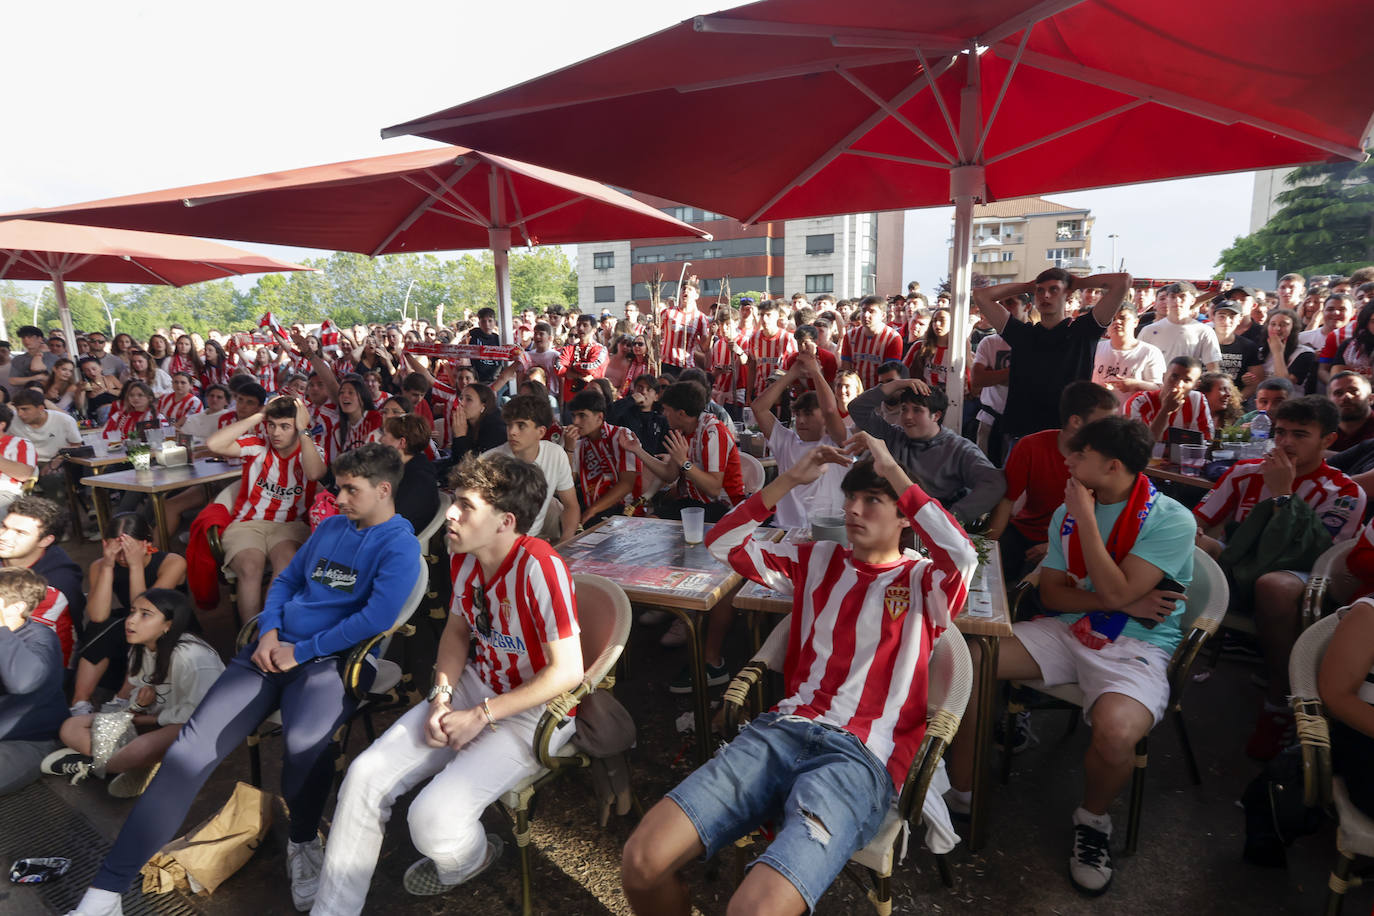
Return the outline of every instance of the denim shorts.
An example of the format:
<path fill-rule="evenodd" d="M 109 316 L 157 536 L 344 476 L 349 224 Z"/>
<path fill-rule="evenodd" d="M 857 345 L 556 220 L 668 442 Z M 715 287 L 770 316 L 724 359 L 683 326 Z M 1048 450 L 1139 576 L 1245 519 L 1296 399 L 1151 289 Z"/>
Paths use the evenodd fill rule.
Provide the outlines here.
<path fill-rule="evenodd" d="M 886 769 L 853 734 L 803 718 L 771 712 L 757 718 L 734 740 L 667 794 L 692 821 L 708 857 L 767 821 L 775 824 L 776 838 L 752 864 L 765 863 L 785 877 L 812 909 L 854 852 L 866 845 L 877 832 L 892 802 L 894 786 Z"/>

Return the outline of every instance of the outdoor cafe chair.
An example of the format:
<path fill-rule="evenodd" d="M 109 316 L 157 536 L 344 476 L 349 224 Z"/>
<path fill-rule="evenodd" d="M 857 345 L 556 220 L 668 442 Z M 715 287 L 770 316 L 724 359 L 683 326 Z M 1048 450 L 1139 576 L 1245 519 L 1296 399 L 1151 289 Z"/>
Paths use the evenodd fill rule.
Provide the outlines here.
<path fill-rule="evenodd" d="M 1170 695 L 1168 710 L 1175 725 L 1193 785 L 1201 785 L 1201 777 L 1182 712 L 1182 698 L 1194 662 L 1205 641 L 1215 635 L 1225 614 L 1229 598 L 1229 588 L 1224 575 L 1214 560 L 1200 548 L 1194 547 L 1194 577 L 1187 589 L 1180 629 L 1184 635 L 1169 661 L 1168 672 Z M 1072 710 L 1071 730 L 1075 727 L 1085 698 L 1077 682 L 1047 688 L 1040 680 L 1009 682 L 1009 698 L 1003 720 L 1002 781 L 1005 785 L 1010 776 L 1014 717 L 1028 705 L 1016 697 L 1018 687 L 1027 688 L 1052 699 L 1033 704 L 1035 709 L 1054 708 Z M 1144 797 L 1145 772 L 1148 761 L 1148 738 L 1147 734 L 1137 744 L 1130 798 L 1126 851 L 1130 855 L 1137 851 Z M 1033 581 L 1022 581 L 1012 595 L 1012 619 L 1017 620 L 1026 596 L 1037 587 Z"/>
<path fill-rule="evenodd" d="M 1319 807 L 1334 814 L 1337 824 L 1336 841 L 1338 857 L 1328 879 L 1327 914 L 1333 916 L 1341 911 L 1345 891 L 1363 883 L 1362 877 L 1350 875 L 1357 857 L 1374 857 L 1374 820 L 1352 804 L 1343 778 L 1332 775 L 1329 723 L 1325 715 L 1317 685 L 1319 668 L 1326 649 L 1339 622 L 1339 616 L 1332 614 L 1319 620 L 1300 635 L 1290 655 L 1289 672 L 1297 734 L 1302 748 L 1304 776 L 1304 802 L 1309 807 Z"/>
<path fill-rule="evenodd" d="M 614 685 L 614 668 L 628 638 L 632 618 L 630 601 L 621 587 L 610 579 L 598 575 L 578 574 L 573 577 L 576 599 L 584 673 L 576 687 L 549 700 L 534 733 L 533 751 L 540 764 L 539 770 L 500 797 L 498 804 L 513 818 L 515 839 L 520 852 L 523 914 L 530 916 L 534 911 L 528 846 L 531 838 L 530 813 L 531 804 L 538 790 L 567 770 L 591 767 L 592 758 L 566 741 L 557 752 L 550 752 L 551 742 L 558 732 L 574 723 L 571 713 L 586 696 L 599 689 L 611 689 Z"/>
<path fill-rule="evenodd" d="M 957 732 L 971 693 L 973 680 L 972 665 L 966 644 L 956 629 L 950 628 L 934 643 L 928 663 L 927 729 L 898 795 L 872 840 L 852 855 L 845 871 L 862 885 L 853 869 L 863 869 L 873 885 L 865 890 L 878 915 L 888 916 L 892 913 L 891 874 L 905 854 L 907 831 L 919 824 L 927 790 L 944 753 Z M 791 617 L 790 613 L 779 621 L 765 642 L 727 687 L 723 699 L 727 733 L 735 733 L 749 695 L 769 670 L 782 671 Z M 947 888 L 954 885 L 945 854 L 935 856 L 941 879 Z M 752 834 L 736 842 L 741 849 L 753 842 Z"/>

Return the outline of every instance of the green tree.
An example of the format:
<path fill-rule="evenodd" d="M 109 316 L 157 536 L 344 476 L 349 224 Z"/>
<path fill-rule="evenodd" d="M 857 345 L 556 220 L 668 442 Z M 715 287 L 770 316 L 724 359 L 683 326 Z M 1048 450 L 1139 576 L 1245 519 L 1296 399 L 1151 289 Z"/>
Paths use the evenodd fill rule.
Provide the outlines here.
<path fill-rule="evenodd" d="M 511 252 L 510 260 L 511 282 L 511 295 L 516 313 L 526 308 L 542 310 L 556 303 L 567 304 L 566 288 L 571 275 L 575 278 L 569 259 L 560 246 L 544 246 Z"/>
<path fill-rule="evenodd" d="M 1360 267 L 1374 263 L 1374 179 L 1374 160 L 1357 163 L 1348 161 L 1310 165 L 1295 169 L 1284 179 L 1289 188 L 1275 198 L 1282 207 L 1265 226 L 1247 236 L 1240 237 L 1220 254 L 1217 264 L 1223 274 L 1235 271 L 1267 269 L 1308 275 L 1347 274 Z"/>

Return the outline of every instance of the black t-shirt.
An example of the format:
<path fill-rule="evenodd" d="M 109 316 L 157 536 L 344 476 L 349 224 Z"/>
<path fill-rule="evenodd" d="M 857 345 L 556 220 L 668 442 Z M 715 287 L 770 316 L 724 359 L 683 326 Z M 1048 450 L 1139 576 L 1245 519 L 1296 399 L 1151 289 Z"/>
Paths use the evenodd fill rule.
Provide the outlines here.
<path fill-rule="evenodd" d="M 1237 335 L 1230 344 L 1219 344 L 1221 352 L 1220 370 L 1230 376 L 1238 390 L 1242 385 L 1242 376 L 1252 367 L 1260 364 L 1259 347 L 1247 337 Z"/>
<path fill-rule="evenodd" d="M 1330 466 L 1350 476 L 1365 473 L 1374 469 L 1374 440 L 1366 440 L 1341 451 L 1327 461 Z"/>
<path fill-rule="evenodd" d="M 1007 403 L 1002 416 L 1008 434 L 1018 436 L 1061 426 L 1058 412 L 1060 395 L 1071 382 L 1091 379 L 1096 349 L 1105 330 L 1089 312 L 1072 319 L 1066 319 L 1051 329 L 1009 318 L 1001 335 L 1011 347 Z"/>
<path fill-rule="evenodd" d="M 496 378 L 504 364 L 501 360 L 472 359 L 471 364 L 478 381 L 483 384 L 490 385 Z M 468 343 L 475 345 L 496 346 L 501 344 L 499 333 L 486 334 L 476 327 L 469 331 Z"/>
<path fill-rule="evenodd" d="M 1311 349 L 1302 349 L 1290 358 L 1287 365 L 1288 372 L 1291 377 L 1290 381 L 1299 395 L 1311 394 L 1315 393 L 1319 380 L 1317 372 L 1318 367 L 1316 355 Z M 1269 361 L 1268 347 L 1261 347 L 1259 352 L 1260 360 L 1264 362 Z"/>

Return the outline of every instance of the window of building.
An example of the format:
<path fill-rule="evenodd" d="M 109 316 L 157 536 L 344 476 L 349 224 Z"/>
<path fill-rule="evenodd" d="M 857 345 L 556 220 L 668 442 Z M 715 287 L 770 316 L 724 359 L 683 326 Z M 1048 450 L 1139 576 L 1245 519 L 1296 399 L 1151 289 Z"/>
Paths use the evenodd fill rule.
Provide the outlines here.
<path fill-rule="evenodd" d="M 614 268 L 614 252 L 593 252 L 593 268 L 599 270 Z"/>
<path fill-rule="evenodd" d="M 701 256 L 704 259 L 712 259 L 724 257 L 723 248 L 717 247 L 708 247 L 703 249 L 703 252 Z"/>
<path fill-rule="evenodd" d="M 1075 240 L 1079 240 L 1083 238 L 1083 224 L 1082 220 L 1059 220 L 1056 225 L 1056 235 L 1057 239 L 1062 241 Z"/>
<path fill-rule="evenodd" d="M 831 254 L 834 252 L 834 233 L 826 234 L 810 235 L 806 236 L 806 254 L 810 255 Z"/>
<path fill-rule="evenodd" d="M 1065 259 L 1078 256 L 1078 250 L 1069 248 L 1056 248 L 1047 250 L 1046 258 L 1051 261 L 1056 262 Z"/>
<path fill-rule="evenodd" d="M 601 303 L 616 302 L 615 287 L 613 286 L 595 286 L 593 291 L 594 293 L 594 302 Z"/>
<path fill-rule="evenodd" d="M 805 275 L 805 291 L 808 293 L 830 293 L 834 291 L 834 274 L 821 274 L 819 275 Z"/>
<path fill-rule="evenodd" d="M 1012 261 L 1014 258 L 1014 253 L 1009 251 L 1000 252 L 1001 257 L 1000 258 L 1001 261 Z"/>
<path fill-rule="evenodd" d="M 699 282 L 700 286 L 700 294 L 708 296 L 719 295 L 721 291 L 721 278 L 701 278 Z"/>

